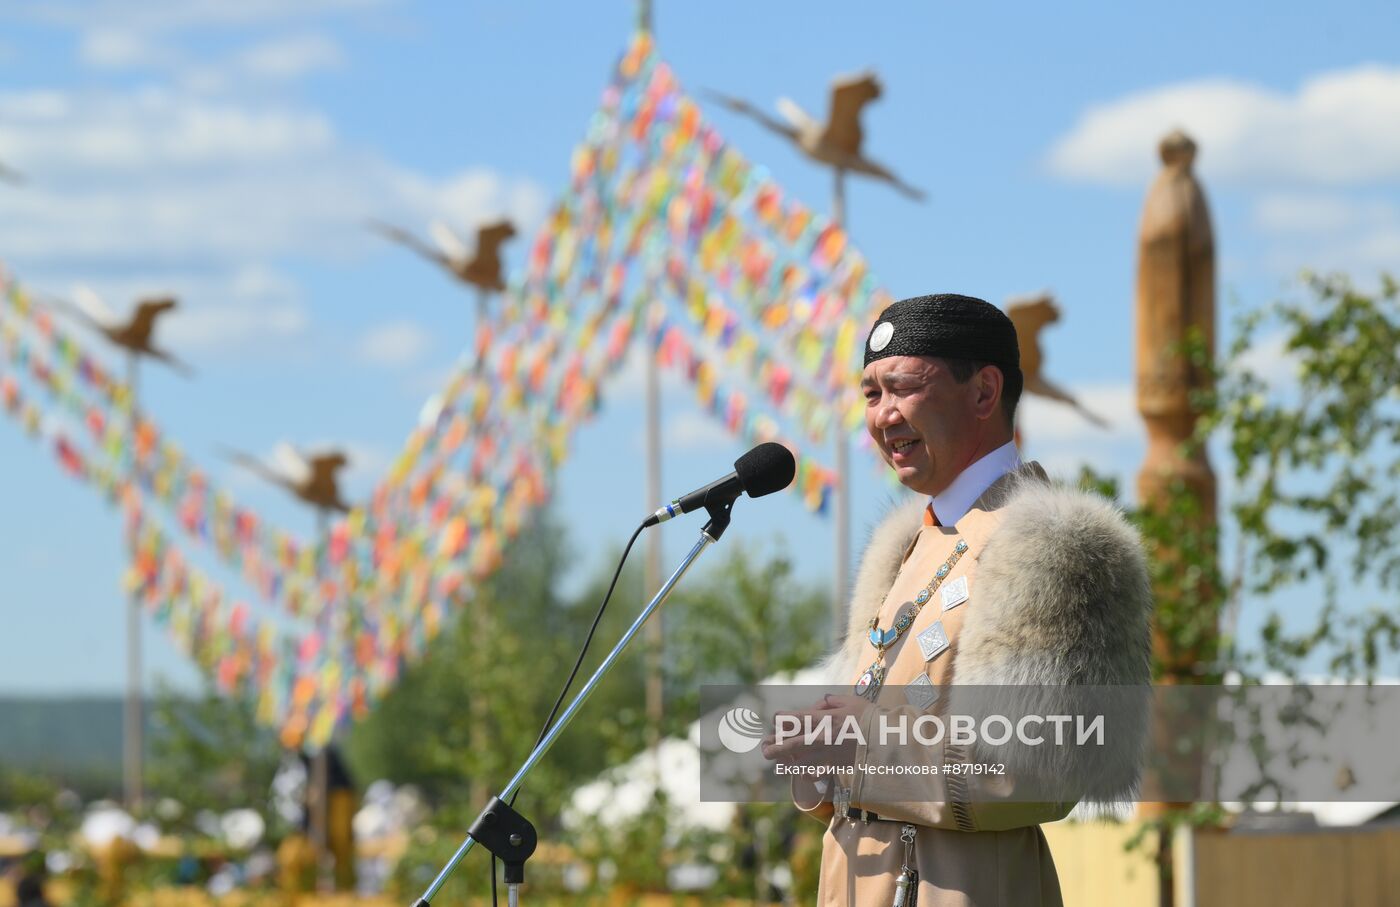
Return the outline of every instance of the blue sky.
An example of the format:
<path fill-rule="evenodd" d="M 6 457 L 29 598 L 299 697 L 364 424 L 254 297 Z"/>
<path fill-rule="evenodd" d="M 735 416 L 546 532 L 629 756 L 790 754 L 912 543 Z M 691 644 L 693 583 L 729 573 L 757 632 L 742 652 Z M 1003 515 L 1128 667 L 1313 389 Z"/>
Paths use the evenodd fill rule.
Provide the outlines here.
<path fill-rule="evenodd" d="M 142 383 L 147 406 L 175 438 L 269 516 L 309 532 L 310 516 L 216 459 L 219 444 L 265 453 L 277 442 L 348 444 L 355 462 L 350 491 L 363 493 L 385 467 L 471 330 L 471 300 L 455 284 L 360 227 L 368 215 L 419 228 L 439 216 L 463 231 L 502 212 L 532 231 L 567 178 L 567 165 L 633 22 L 632 4 L 435 4 L 372 0 L 35 3 L 7 3 L 0 32 L 0 160 L 29 175 L 25 188 L 0 187 L 0 259 L 25 283 L 63 293 L 85 282 L 120 307 L 137 294 L 171 288 L 187 303 L 162 329 L 165 342 L 197 365 L 194 381 L 150 369 Z M 820 114 L 833 75 L 874 67 L 886 95 L 866 111 L 867 150 L 930 194 L 917 206 L 876 184 L 852 182 L 848 200 L 852 237 L 895 296 L 950 289 L 996 300 L 1050 288 L 1066 315 L 1043 336 L 1050 374 L 1115 423 L 1104 433 L 1055 405 L 1030 400 L 1022 416 L 1029 454 L 1063 474 L 1084 460 L 1129 479 L 1144 450 L 1131 396 L 1133 257 L 1137 219 L 1160 135 L 1179 124 L 1195 134 L 1217 234 L 1222 321 L 1233 297 L 1253 306 L 1276 295 L 1299 268 L 1400 269 L 1400 25 L 1385 4 L 1281 4 L 1268 9 L 1179 2 L 1168 12 L 1127 4 L 996 7 L 941 3 L 860 10 L 849 4 L 661 3 L 655 13 L 659 46 L 688 90 L 720 89 L 768 106 L 784 94 Z M 0 693 L 117 690 L 123 677 L 118 520 L 7 422 L 0 430 Z M 581 432 L 559 480 L 558 513 L 581 528 L 571 538 L 586 572 L 652 507 L 643 499 L 640 372 L 634 362 L 607 392 L 605 413 Z M 664 485 L 670 497 L 725 472 L 742 448 L 696 409 L 686 388 L 668 385 Z M 784 542 L 814 582 L 829 576 L 830 526 L 788 496 L 741 505 L 726 545 Z M 715 125 L 796 196 L 823 210 L 830 178 L 756 126 L 707 106 Z M 854 487 L 856 540 L 878 513 L 889 486 L 862 463 Z M 148 673 L 190 684 L 194 674 L 159 633 L 147 628 Z M 668 562 L 688 548 L 698 523 L 666 525 Z M 508 252 L 517 267 L 527 243 L 519 239 Z"/>

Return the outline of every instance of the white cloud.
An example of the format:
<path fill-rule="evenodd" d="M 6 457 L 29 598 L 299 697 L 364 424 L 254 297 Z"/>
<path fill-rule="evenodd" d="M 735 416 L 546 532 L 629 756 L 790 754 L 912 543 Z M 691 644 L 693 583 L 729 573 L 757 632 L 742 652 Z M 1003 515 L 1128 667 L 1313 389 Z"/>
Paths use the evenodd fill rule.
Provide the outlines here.
<path fill-rule="evenodd" d="M 1051 442 L 1073 442 L 1091 445 L 1137 438 L 1142 435 L 1142 422 L 1136 408 L 1135 390 L 1131 383 L 1087 384 L 1066 388 L 1086 409 L 1108 423 L 1108 428 L 1098 427 L 1069 405 L 1028 393 L 1023 396 L 1018 407 L 1018 422 L 1023 432 L 1032 443 Z"/>
<path fill-rule="evenodd" d="M 1086 182 L 1136 186 L 1144 184 L 1159 166 L 1154 151 L 1159 139 L 1172 128 L 1183 128 L 1196 139 L 1201 149 L 1198 166 L 1215 183 L 1337 185 L 1400 180 L 1400 66 L 1365 65 L 1313 75 L 1290 93 L 1227 79 L 1210 79 L 1176 84 L 1141 92 L 1090 108 L 1066 135 L 1057 141 L 1047 157 L 1051 170 L 1061 176 Z"/>
<path fill-rule="evenodd" d="M 251 175 L 270 162 L 303 162 L 327 152 L 336 142 L 330 122 L 320 114 L 283 108 L 258 109 L 232 102 L 200 100 L 167 89 L 149 88 L 130 93 L 94 92 L 83 94 L 45 90 L 0 94 L 0 149 L 12 158 L 32 161 L 33 172 L 50 176 L 52 185 L 111 182 L 113 177 L 139 171 L 157 178 L 170 169 L 181 171 L 218 169 Z"/>
<path fill-rule="evenodd" d="M 252 76 L 269 79 L 294 79 L 318 70 L 335 68 L 343 64 L 344 56 L 339 45 L 325 36 L 310 34 L 269 41 L 255 46 L 240 54 L 237 60 L 239 68 Z"/>
<path fill-rule="evenodd" d="M 663 416 L 662 446 L 665 451 L 690 452 L 706 449 L 728 449 L 738 442 L 717 419 L 710 415 L 698 412 L 692 409 L 680 412 L 670 412 Z"/>
<path fill-rule="evenodd" d="M 1385 269 L 1394 273 L 1400 265 L 1400 205 L 1371 195 L 1364 197 L 1334 193 L 1277 192 L 1263 195 L 1255 202 L 1253 216 L 1255 223 L 1273 243 L 1266 262 L 1273 270 L 1291 276 L 1304 266 L 1321 271 L 1336 270 L 1365 273 Z"/>
<path fill-rule="evenodd" d="M 1287 333 L 1280 331 L 1261 338 L 1240 356 L 1238 365 L 1264 381 L 1274 389 L 1296 384 L 1300 362 L 1298 354 L 1286 350 Z"/>
<path fill-rule="evenodd" d="M 397 203 L 406 211 L 415 211 L 415 222 L 436 218 L 445 221 L 463 237 L 471 237 L 479 224 L 504 217 L 511 219 L 517 229 L 517 237 L 529 237 L 544 220 L 550 198 L 542 186 L 529 180 L 504 180 L 496 171 L 473 166 L 439 181 L 429 180 L 405 171 L 396 172 L 392 181 Z"/>
<path fill-rule="evenodd" d="M 265 25 L 294 20 L 309 20 L 327 15 L 371 11 L 387 5 L 387 0 L 302 0 L 292 3 L 278 0 L 124 0 L 11 0 L 6 11 L 7 17 L 79 27 L 118 27 L 151 32 L 224 27 Z"/>
<path fill-rule="evenodd" d="M 1400 221 L 1400 212 L 1394 204 L 1375 199 L 1357 199 L 1335 194 L 1301 193 L 1271 193 L 1260 198 L 1254 206 L 1254 219 L 1259 228 L 1272 233 L 1320 234 L 1343 230 L 1391 225 Z"/>
<path fill-rule="evenodd" d="M 239 354 L 297 341 L 305 336 L 311 320 L 297 285 L 287 277 L 263 265 L 246 265 L 227 272 L 153 271 L 141 279 L 84 275 L 80 283 L 91 287 L 114 312 L 124 316 L 137 298 L 160 294 L 175 295 L 181 306 L 157 324 L 157 342 L 179 357 L 189 359 L 197 369 L 201 358 L 212 353 Z M 30 285 L 70 296 L 77 285 L 66 271 L 37 271 L 22 275 Z"/>
<path fill-rule="evenodd" d="M 661 445 L 664 454 L 679 454 L 712 451 L 728 451 L 741 442 L 710 414 L 700 412 L 691 404 L 683 408 L 663 410 L 661 421 Z M 638 452 L 644 452 L 646 444 L 645 427 L 637 431 L 633 437 L 633 449 Z"/>
<path fill-rule="evenodd" d="M 147 89 L 125 94 L 42 91 L 0 93 L 0 158 L 28 175 L 29 185 L 8 195 L 0 223 L 0 248 L 31 265 L 61 263 L 88 269 L 97 264 L 171 262 L 230 266 L 295 255 L 345 256 L 381 247 L 362 225 L 371 215 L 418 227 L 438 216 L 466 232 L 487 217 L 507 214 L 526 236 L 544 220 L 545 191 L 526 179 L 508 179 L 486 168 L 472 168 L 436 180 L 344 144 L 326 118 L 314 111 L 203 98 L 168 89 Z"/>
<path fill-rule="evenodd" d="M 1354 248 L 1357 260 L 1386 269 L 1392 274 L 1396 274 L 1400 269 L 1400 223 L 1391 223 L 1384 230 L 1376 232 L 1359 240 Z"/>
<path fill-rule="evenodd" d="M 357 343 L 357 352 L 361 359 L 372 364 L 391 367 L 412 364 L 420 360 L 425 352 L 431 347 L 432 337 L 423 327 L 411 322 L 399 321 L 379 325 L 366 332 Z"/>
<path fill-rule="evenodd" d="M 181 318 L 173 319 L 166 334 L 172 347 L 184 351 L 222 351 L 245 350 L 262 345 L 267 341 L 285 341 L 304 335 L 310 323 L 309 317 L 302 307 L 285 307 L 262 305 L 237 306 L 205 305 L 192 308 Z"/>
<path fill-rule="evenodd" d="M 167 65 L 175 61 L 169 49 L 156 45 L 143 33 L 124 28 L 100 27 L 85 31 L 80 38 L 78 48 L 78 60 L 91 67 L 112 69 L 145 68 Z"/>
<path fill-rule="evenodd" d="M 1136 409 L 1135 392 L 1131 382 L 1082 384 L 1066 389 L 1087 408 L 1108 422 L 1108 428 L 1097 427 L 1067 405 L 1029 394 L 1022 397 L 1018 412 L 1023 457 L 1039 462 L 1053 477 L 1073 481 L 1083 465 L 1090 465 L 1096 472 L 1119 478 L 1123 498 L 1129 501 L 1133 499 L 1132 477 L 1141 464 L 1145 447 L 1145 434 L 1142 420 Z"/>
<path fill-rule="evenodd" d="M 38 119 L 54 119 L 69 115 L 69 95 L 56 90 L 37 89 L 8 95 L 0 99 L 0 114 L 6 117 Z"/>
<path fill-rule="evenodd" d="M 40 18 L 78 27 L 80 60 L 93 67 L 153 70 L 157 75 L 134 86 L 0 91 L 0 160 L 27 175 L 27 185 L 7 193 L 0 214 L 0 251 L 19 277 L 37 288 L 65 289 L 76 282 L 92 283 L 119 308 L 160 282 L 187 303 L 162 331 L 163 341 L 178 351 L 243 351 L 303 337 L 311 319 L 298 287 L 272 262 L 400 254 L 364 227 L 376 217 L 422 231 L 430 220 L 442 219 L 467 236 L 486 219 L 507 215 L 526 238 L 544 221 L 548 197 L 534 182 L 477 166 L 442 175 L 426 175 L 344 142 L 327 115 L 258 88 L 260 82 L 293 80 L 344 61 L 339 44 L 316 33 L 284 35 L 246 45 L 212 61 L 194 58 L 170 32 L 180 29 L 282 19 L 284 3 L 158 3 L 165 13 L 146 20 L 139 4 L 111 1 L 78 7 L 67 4 L 12 7 L 0 17 Z M 402 330 L 363 351 L 380 362 L 407 360 L 420 340 Z M 321 10 L 373 7 L 378 0 L 323 0 L 306 5 Z"/>
<path fill-rule="evenodd" d="M 325 35 L 310 33 L 274 37 L 219 57 L 212 57 L 207 53 L 192 55 L 165 36 L 125 27 L 94 27 L 83 32 L 79 40 L 78 60 L 87 66 L 100 69 L 160 72 L 171 77 L 182 88 L 202 94 L 225 93 L 249 88 L 249 83 L 283 82 L 298 79 L 316 71 L 336 68 L 344 64 L 345 56 L 340 45 Z"/>

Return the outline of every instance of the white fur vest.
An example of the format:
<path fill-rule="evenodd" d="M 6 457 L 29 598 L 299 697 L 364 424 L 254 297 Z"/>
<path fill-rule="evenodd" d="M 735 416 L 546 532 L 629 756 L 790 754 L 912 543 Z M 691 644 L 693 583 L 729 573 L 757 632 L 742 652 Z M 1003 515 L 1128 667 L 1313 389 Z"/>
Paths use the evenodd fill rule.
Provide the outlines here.
<path fill-rule="evenodd" d="M 1145 710 L 1150 681 L 1150 592 L 1146 562 L 1140 539 L 1118 509 L 1098 496 L 1047 481 L 1037 465 L 1029 464 L 996 482 L 977 505 L 997 512 L 999 523 L 977 555 L 977 592 L 963 622 L 952 670 L 955 685 L 1051 688 L 1080 685 L 1137 687 Z M 873 531 L 861 561 L 852 593 L 846 637 L 825 663 L 826 677 L 832 684 L 848 684 L 870 658 L 866 625 L 880 610 L 919 528 L 926 498 L 897 503 Z M 1145 727 L 1140 735 L 1121 735 L 1094 758 L 1094 764 L 1074 772 L 1086 778 L 1085 796 L 1089 799 L 1113 799 L 1128 795 L 1137 782 Z"/>

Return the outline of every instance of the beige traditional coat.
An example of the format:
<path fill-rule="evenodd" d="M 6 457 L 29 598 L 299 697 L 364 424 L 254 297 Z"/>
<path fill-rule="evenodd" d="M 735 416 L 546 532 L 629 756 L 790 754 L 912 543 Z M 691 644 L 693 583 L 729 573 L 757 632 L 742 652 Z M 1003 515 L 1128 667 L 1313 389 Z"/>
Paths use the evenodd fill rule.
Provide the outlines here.
<path fill-rule="evenodd" d="M 946 587 L 966 577 L 968 599 L 944 611 L 937 594 L 885 656 L 887 673 L 877 701 L 863 719 L 869 741 L 878 711 L 917 711 L 903 688 L 923 674 L 944 694 L 955 684 L 1149 684 L 1149 596 L 1145 562 L 1137 536 L 1110 504 L 1083 492 L 1051 485 L 1038 465 L 1029 464 L 995 482 L 954 527 L 923 526 L 924 498 L 898 506 L 873 532 L 856 579 L 846 640 L 827 662 L 832 683 L 854 684 L 876 655 L 866 636 L 869 619 L 878 613 L 880 626 L 888 628 L 962 538 L 969 546 L 942 584 Z M 906 848 L 900 840 L 901 822 L 918 825 L 914 849 L 920 907 L 1031 907 L 1061 904 L 1058 880 L 1040 823 L 1064 818 L 1075 803 L 998 802 L 973 780 L 937 775 L 892 783 L 881 776 L 856 774 L 849 785 L 851 819 L 834 815 L 831 790 L 822 795 L 809 783 L 794 785 L 797 806 L 828 825 L 824 838 L 819 897 L 821 905 L 890 906 Z M 1138 747 L 1120 744 L 1098 754 L 1092 796 L 1120 796 L 1137 782 Z M 951 645 L 925 662 L 916 638 L 939 620 Z M 936 762 L 967 760 L 954 746 L 927 747 L 927 760 Z M 899 785 L 927 785 L 915 800 L 897 800 Z M 854 762 L 863 765 L 889 756 L 861 746 Z M 861 808 L 897 820 L 866 822 L 854 817 Z"/>

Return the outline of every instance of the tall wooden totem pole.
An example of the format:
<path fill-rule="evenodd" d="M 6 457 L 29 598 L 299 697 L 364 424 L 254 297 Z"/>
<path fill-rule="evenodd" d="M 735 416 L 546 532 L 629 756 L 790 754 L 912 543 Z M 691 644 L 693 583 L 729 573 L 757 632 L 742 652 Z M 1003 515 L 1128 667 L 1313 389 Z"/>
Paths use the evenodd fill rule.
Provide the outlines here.
<path fill-rule="evenodd" d="M 1163 166 L 1148 190 L 1139 231 L 1136 297 L 1136 389 L 1138 408 L 1146 424 L 1149 448 L 1138 478 L 1139 501 L 1146 510 L 1162 515 L 1186 513 L 1184 531 L 1158 533 L 1155 556 L 1159 563 L 1186 562 L 1203 551 L 1189 551 L 1193 540 L 1210 539 L 1216 518 L 1216 483 L 1203 445 L 1190 443 L 1200 415 L 1191 395 L 1211 387 L 1215 340 L 1215 271 L 1213 234 L 1206 198 L 1192 170 L 1197 145 L 1185 134 L 1175 130 L 1160 140 L 1159 151 Z M 1213 618 L 1216 596 L 1210 571 L 1191 587 L 1173 583 L 1189 571 L 1165 570 L 1158 574 L 1174 578 L 1156 582 L 1157 622 L 1154 628 L 1153 651 L 1162 670 L 1160 682 L 1167 685 L 1193 682 L 1199 662 L 1209 659 L 1215 643 Z M 1165 907 L 1175 902 L 1171 837 L 1164 832 L 1159 842 L 1159 903 Z M 1198 759 L 1175 760 L 1168 772 L 1176 784 L 1198 785 L 1201 777 Z M 1157 819 L 1185 806 L 1179 794 L 1161 798 L 1178 802 L 1143 802 L 1138 810 L 1141 818 Z M 1167 707 L 1154 715 L 1154 737 L 1171 740 L 1174 718 Z M 1166 778 L 1149 770 L 1147 791 Z M 1180 629 L 1193 623 L 1193 632 L 1183 639 Z M 1200 357 L 1190 355 L 1194 339 Z"/>
<path fill-rule="evenodd" d="M 1215 346 L 1215 271 L 1213 234 L 1206 198 L 1192 170 L 1197 145 L 1184 133 L 1175 130 L 1162 139 L 1159 149 L 1163 167 L 1148 190 L 1139 233 L 1136 302 L 1136 388 L 1138 408 L 1146 424 L 1148 451 L 1138 479 L 1139 500 L 1146 507 L 1168 508 L 1172 493 L 1190 493 L 1198 504 L 1197 529 L 1214 526 L 1216 511 L 1216 481 L 1202 445 L 1188 445 L 1200 414 L 1192 402 L 1192 392 L 1210 390 Z M 1153 645 L 1169 679 L 1190 674 L 1196 653 L 1178 651 L 1160 632 Z M 1193 361 L 1186 348 L 1190 337 L 1198 336 L 1206 359 Z"/>

